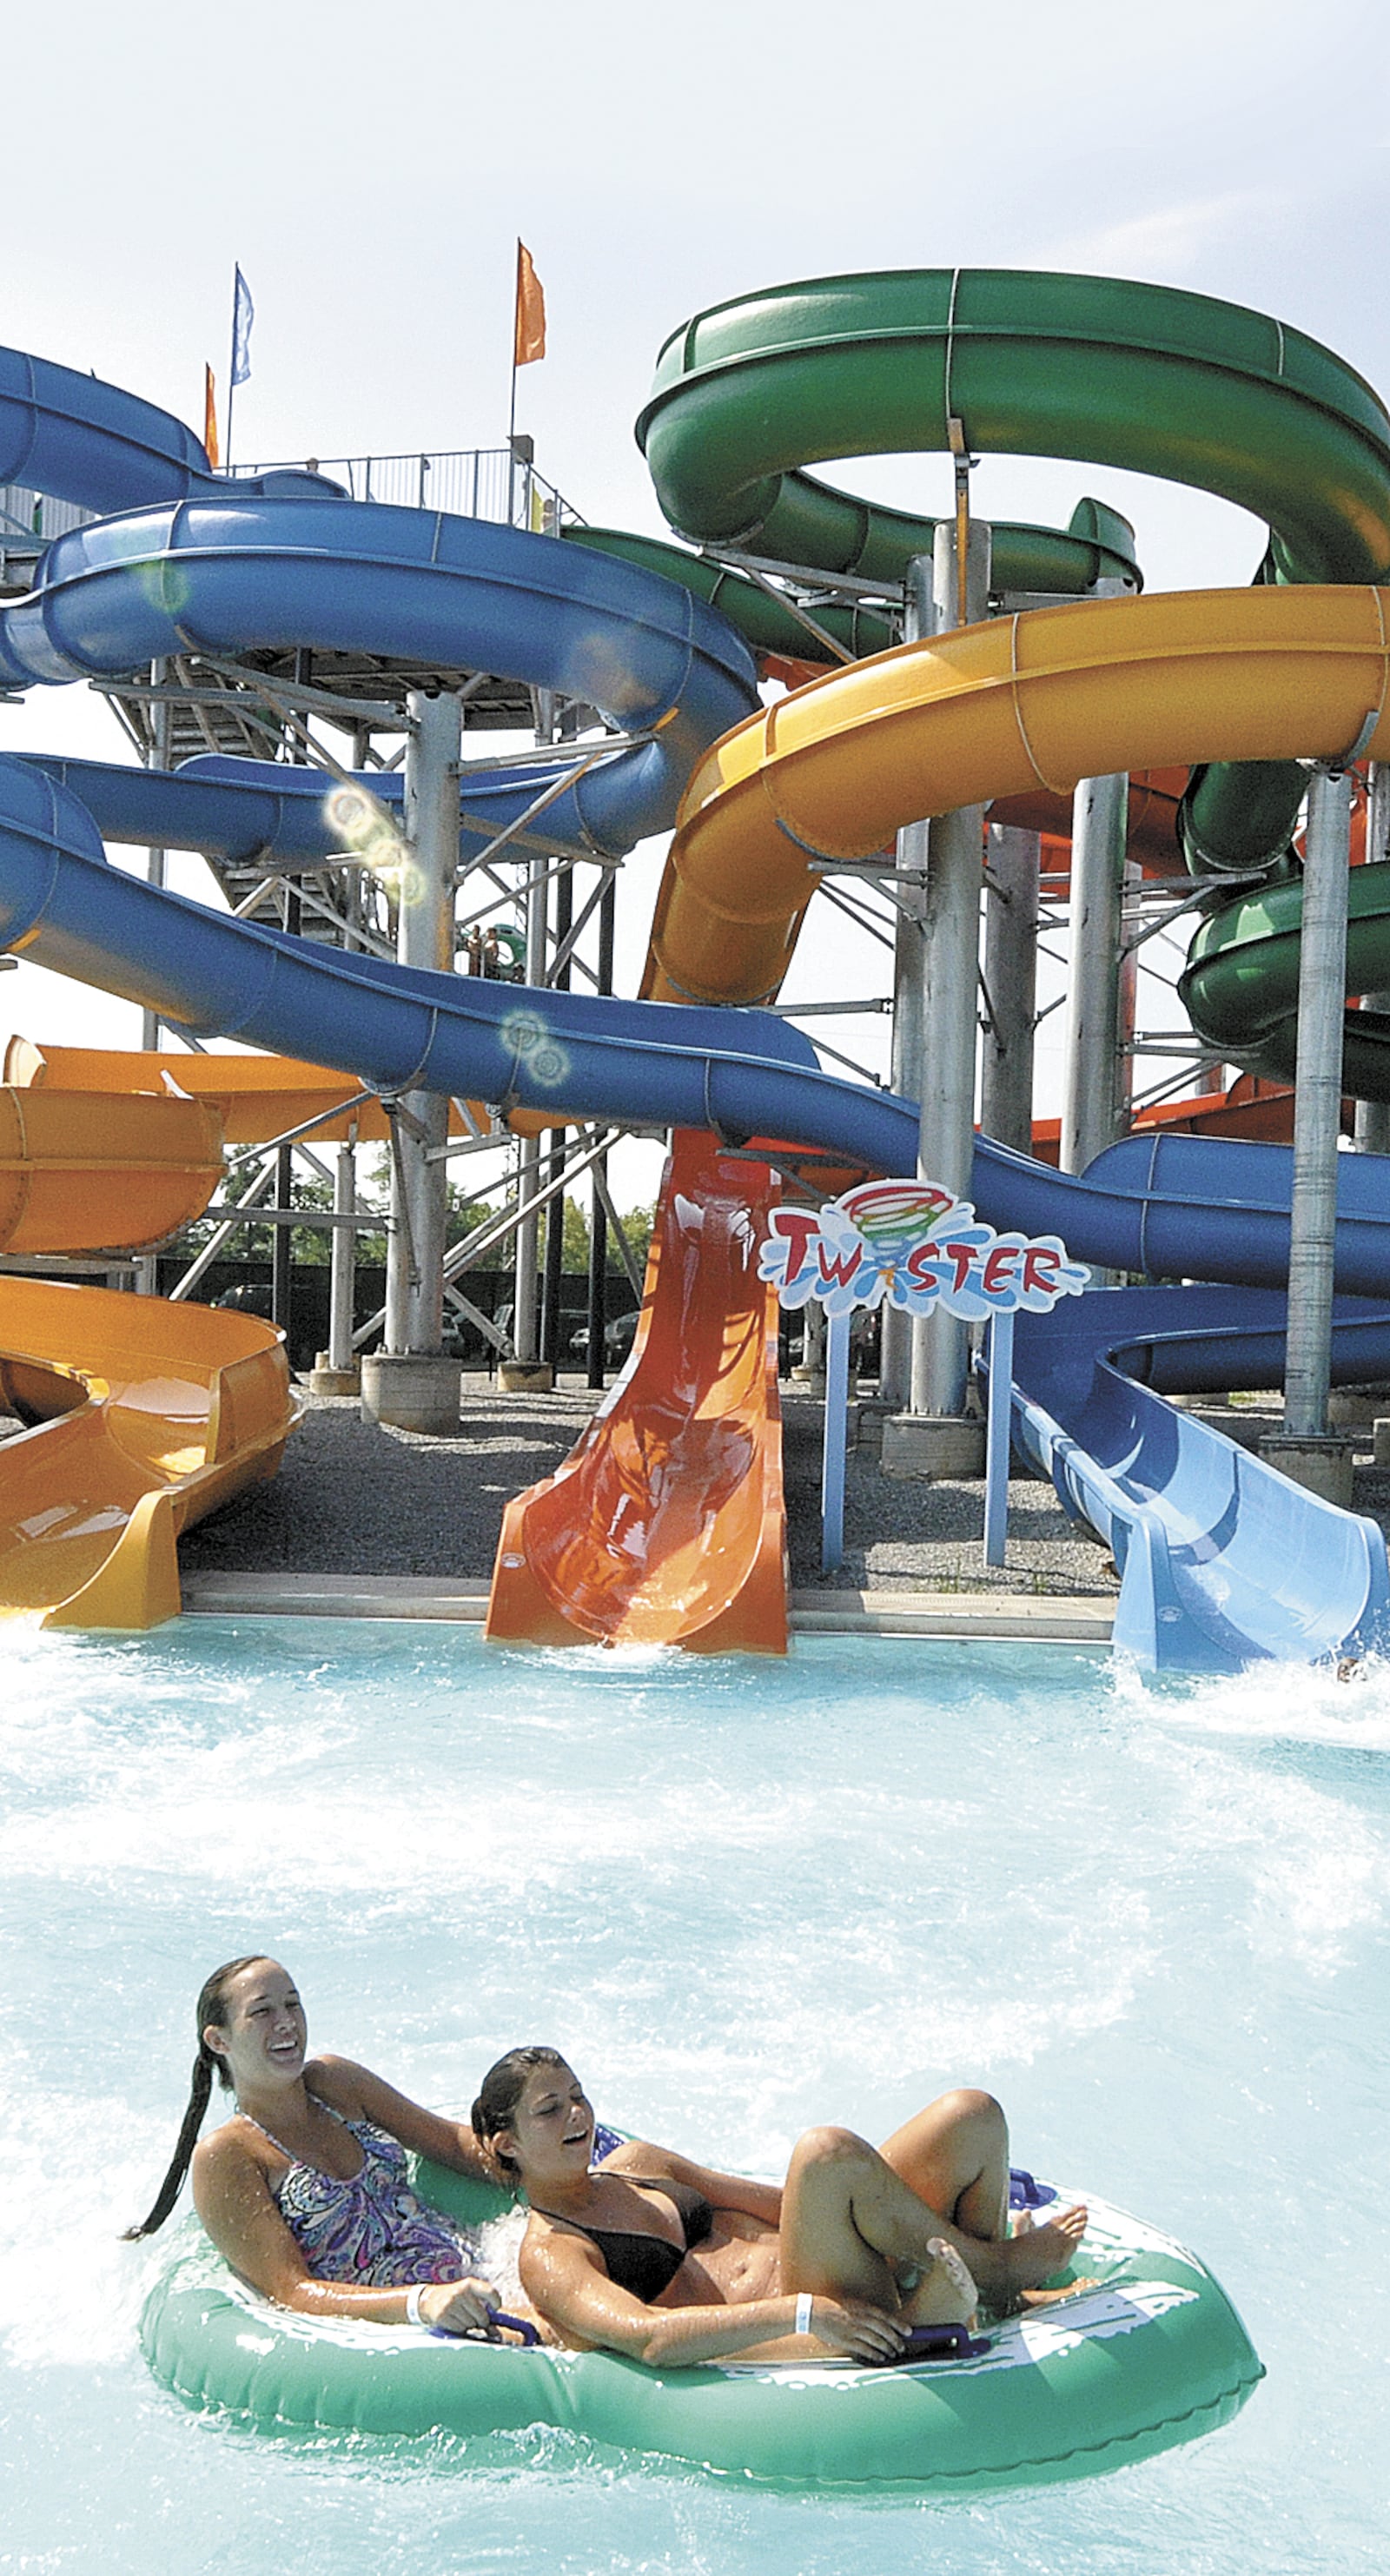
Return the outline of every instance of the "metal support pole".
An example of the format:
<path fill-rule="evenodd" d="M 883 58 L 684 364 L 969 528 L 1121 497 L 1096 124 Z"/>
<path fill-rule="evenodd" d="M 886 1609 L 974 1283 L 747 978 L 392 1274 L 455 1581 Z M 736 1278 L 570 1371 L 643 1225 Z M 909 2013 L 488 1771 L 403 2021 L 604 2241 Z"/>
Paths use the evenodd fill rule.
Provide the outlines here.
<path fill-rule="evenodd" d="M 981 1126 L 984 1134 L 1023 1154 L 1031 1154 L 1037 947 L 1039 920 L 1040 834 L 1015 827 L 992 825 L 988 833 L 984 979 L 987 1012 L 982 1065 Z"/>
<path fill-rule="evenodd" d="M 146 766 L 165 773 L 172 767 L 172 702 L 166 698 L 155 698 L 151 709 L 152 743 Z M 136 1256 L 133 1266 L 133 1286 L 136 1294 L 157 1295 L 157 1256 L 149 1254 Z M 147 851 L 147 882 L 161 888 L 165 885 L 167 852 L 163 846 L 150 846 Z M 158 1050 L 161 1024 L 158 1013 L 148 1008 L 141 1013 L 141 1048 L 145 1051 Z M 150 664 L 151 687 L 159 689 L 166 685 L 170 666 L 158 658 Z"/>
<path fill-rule="evenodd" d="M 537 1275 L 538 1219 L 534 1212 L 524 1213 L 516 1231 L 513 1339 L 517 1360 L 533 1367 L 539 1360 Z M 529 986 L 541 987 L 545 978 L 546 928 L 546 861 L 537 858 L 531 865 L 527 904 L 526 979 Z M 523 1138 L 519 1158 L 519 1196 L 523 1209 L 529 1210 L 540 1188 L 540 1146 L 537 1138 Z"/>
<path fill-rule="evenodd" d="M 155 697 L 151 709 L 152 745 L 146 766 L 153 770 L 167 772 L 172 768 L 172 740 L 173 706 L 169 698 Z M 147 851 L 147 882 L 162 889 L 166 881 L 167 852 L 163 846 L 150 846 Z M 147 1052 L 158 1049 L 161 1023 L 156 1011 L 147 1009 L 142 1012 L 141 1048 Z M 162 659 L 155 659 L 150 665 L 150 681 L 152 689 L 161 690 L 168 685 L 169 665 Z"/>
<path fill-rule="evenodd" d="M 1348 772 L 1317 768 L 1310 779 L 1304 865 L 1298 1008 L 1284 1427 L 1286 1438 L 1320 1438 L 1327 1432 L 1341 1087 L 1352 783 Z"/>
<path fill-rule="evenodd" d="M 1065 1020 L 1065 1084 L 1061 1128 L 1060 1164 L 1063 1171 L 1081 1171 L 1118 1133 L 1119 996 L 1125 852 L 1128 826 L 1128 775 L 1080 780 L 1074 792 L 1071 875 L 1071 956 Z M 1094 585 L 1098 596 L 1123 594 L 1129 586 L 1121 580 L 1105 578 Z"/>
<path fill-rule="evenodd" d="M 272 1280 L 271 1313 L 273 1323 L 289 1340 L 292 1317 L 292 1228 L 285 1222 L 275 1222 L 272 1233 Z M 293 1204 L 293 1148 L 288 1144 L 278 1146 L 276 1156 L 275 1205 L 285 1210 Z M 302 909 L 299 887 L 286 880 L 283 893 L 283 928 L 296 937 L 300 932 Z"/>
<path fill-rule="evenodd" d="M 461 739 L 461 709 L 457 695 L 411 691 L 406 705 L 409 724 L 405 768 L 405 822 L 407 843 L 398 902 L 398 957 L 404 965 L 452 972 L 454 883 L 458 860 L 458 767 Z M 442 1341 L 444 1259 L 447 1206 L 447 1164 L 430 1153 L 447 1144 L 448 1102 L 441 1094 L 414 1090 L 402 1100 L 408 1122 L 399 1122 L 393 1152 L 385 1349 L 391 1355 L 439 1355 Z"/>
<path fill-rule="evenodd" d="M 1366 863 L 1383 865 L 1390 856 L 1390 764 L 1371 763 L 1367 775 Z M 1355 1116 L 1355 1139 L 1357 1151 L 1390 1155 L 1390 1101 L 1357 1101 Z M 1363 996 L 1367 1008 L 1390 1016 L 1390 992 L 1382 990 Z"/>
<path fill-rule="evenodd" d="M 1080 780 L 1074 794 L 1071 875 L 1071 955 L 1065 1019 L 1065 1085 L 1061 1129 L 1060 1164 L 1064 1171 L 1079 1172 L 1116 1137 L 1116 1074 L 1119 1038 L 1119 979 L 1124 859 L 1128 817 L 1128 780 L 1125 774 Z"/>
<path fill-rule="evenodd" d="M 1139 969 L 1137 949 L 1127 945 L 1128 921 L 1125 906 L 1130 905 L 1137 916 L 1143 868 L 1136 862 L 1126 858 L 1122 872 L 1121 948 L 1117 980 L 1117 1034 L 1115 1068 L 1115 1132 L 1118 1137 L 1129 1133 L 1133 1120 L 1133 1106 Z M 1220 1068 L 1212 1068 L 1216 1078 L 1212 1088 L 1221 1089 Z"/>
<path fill-rule="evenodd" d="M 962 1195 L 969 1192 L 973 1159 L 984 809 L 974 805 L 930 821 L 924 916 L 924 1020 L 918 1170 Z M 955 1317 L 938 1313 L 914 1320 L 910 1409 L 917 1415 L 960 1416 L 965 1408 L 968 1365 L 967 1326 Z M 958 581 L 955 524 L 938 523 L 933 562 L 933 603 L 938 633 L 955 622 L 961 590 L 971 623 L 987 614 L 992 534 L 987 522 L 970 520 L 965 582 Z"/>
<path fill-rule="evenodd" d="M 562 1188 L 551 1200 L 547 1214 L 541 1344 L 541 1358 L 558 1372 L 561 1358 L 565 1194 Z M 555 956 L 562 956 L 573 922 L 573 865 L 564 865 L 555 881 Z M 548 1177 L 553 1181 L 563 1176 L 566 1152 L 566 1133 L 563 1128 L 554 1130 Z M 554 970 L 554 988 L 565 990 L 571 987 L 569 960 Z"/>
<path fill-rule="evenodd" d="M 898 832 L 896 850 L 898 873 L 903 882 L 896 919 L 890 1080 L 895 1093 L 910 1100 L 920 1097 L 923 1057 L 924 940 L 921 913 L 928 858 L 928 823 L 917 820 Z M 881 1312 L 879 1398 L 894 1411 L 904 1411 L 911 1401 L 912 1317 L 886 1305 Z M 910 560 L 905 583 L 904 641 L 918 641 L 933 631 L 930 559 L 921 555 Z"/>
<path fill-rule="evenodd" d="M 586 1379 L 590 1389 L 602 1389 L 605 1377 L 606 1287 L 607 1252 L 606 1157 L 594 1165 L 591 1188 L 588 1288 L 588 1333 Z M 616 887 L 611 876 L 604 887 L 599 907 L 598 992 L 611 994 L 613 983 Z"/>
<path fill-rule="evenodd" d="M 351 1373 L 355 1365 L 353 1342 L 356 1250 L 356 1230 L 351 1224 L 341 1224 L 333 1230 L 330 1254 L 330 1313 L 328 1363 L 333 1372 Z M 349 1141 L 338 1145 L 334 1181 L 334 1213 L 350 1219 L 356 1212 L 356 1145 Z"/>

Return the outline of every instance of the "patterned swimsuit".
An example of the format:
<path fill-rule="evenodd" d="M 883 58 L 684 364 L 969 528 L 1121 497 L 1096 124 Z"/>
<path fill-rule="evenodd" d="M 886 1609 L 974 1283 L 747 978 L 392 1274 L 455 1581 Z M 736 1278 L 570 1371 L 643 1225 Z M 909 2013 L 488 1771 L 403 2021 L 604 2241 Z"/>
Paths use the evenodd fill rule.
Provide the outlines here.
<path fill-rule="evenodd" d="M 471 2274 L 476 2257 L 447 2218 L 422 2202 L 408 2184 L 406 2152 L 390 2134 L 367 2120 L 350 2121 L 333 2112 L 362 2147 L 361 2172 L 345 2181 L 292 2157 L 287 2171 L 270 2189 L 314 2279 L 378 2288 L 454 2280 Z M 289 2152 L 267 2131 L 261 2130 L 283 2155 Z"/>

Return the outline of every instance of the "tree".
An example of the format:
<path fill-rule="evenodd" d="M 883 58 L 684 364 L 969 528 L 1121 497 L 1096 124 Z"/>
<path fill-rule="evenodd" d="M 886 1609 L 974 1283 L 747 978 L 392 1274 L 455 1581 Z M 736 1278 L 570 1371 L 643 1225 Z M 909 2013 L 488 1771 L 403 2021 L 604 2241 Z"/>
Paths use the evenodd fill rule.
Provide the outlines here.
<path fill-rule="evenodd" d="M 590 1226 L 588 1212 L 581 1202 L 566 1194 L 564 1209 L 563 1266 L 567 1272 L 587 1272 L 589 1260 Z M 645 1269 L 655 1213 L 654 1207 L 636 1208 L 620 1216 L 620 1223 L 639 1270 Z M 606 1268 L 611 1273 L 621 1272 L 624 1266 L 610 1226 L 606 1250 Z"/>

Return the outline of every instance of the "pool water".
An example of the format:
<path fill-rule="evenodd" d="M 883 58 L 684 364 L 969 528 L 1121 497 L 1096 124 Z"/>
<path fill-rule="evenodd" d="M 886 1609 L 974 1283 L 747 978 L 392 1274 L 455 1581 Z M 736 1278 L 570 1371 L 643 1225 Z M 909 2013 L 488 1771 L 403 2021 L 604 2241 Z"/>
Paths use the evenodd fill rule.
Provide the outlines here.
<path fill-rule="evenodd" d="M 432 2570 L 871 2576 L 912 2567 L 1052 2576 L 1287 2576 L 1384 2567 L 1385 2471 L 1378 2407 L 1389 2327 L 1380 2162 L 1387 2141 L 1390 1671 L 1354 1681 L 1272 1667 L 1233 1683 L 1149 1686 L 1082 1649 L 816 1638 L 784 1664 L 647 1655 L 497 1653 L 471 1632 L 422 1624 L 192 1619 L 140 1641 L 44 1636 L 13 1626 L 0 1637 L 0 2176 L 0 2566 L 46 2575 L 399 2576 Z M 148 2377 L 135 2341 L 140 2305 L 167 2246 L 116 2242 L 154 2197 L 185 2103 L 196 1986 L 218 1960 L 268 1945 L 300 1978 L 316 2043 L 362 2058 L 425 2101 L 462 2106 L 501 2047 L 543 2037 L 570 2053 L 608 2119 L 744 2168 L 778 2169 L 800 2127 L 834 2117 L 880 2136 L 949 2081 L 987 2084 L 1008 2106 L 1017 2160 L 1101 2192 L 1196 2246 L 1235 2299 L 1270 2375 L 1232 2426 L 1205 2441 L 1101 2481 L 955 2502 L 761 2492 L 544 2434 L 474 2445 L 268 2439 L 189 2412 Z"/>

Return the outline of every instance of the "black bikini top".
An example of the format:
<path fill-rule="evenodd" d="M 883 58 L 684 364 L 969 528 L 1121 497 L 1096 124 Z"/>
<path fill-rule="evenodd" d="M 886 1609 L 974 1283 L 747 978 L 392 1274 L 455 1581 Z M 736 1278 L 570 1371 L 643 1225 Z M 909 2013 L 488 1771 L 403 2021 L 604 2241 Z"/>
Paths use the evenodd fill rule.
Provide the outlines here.
<path fill-rule="evenodd" d="M 625 2171 L 620 2178 L 640 2189 L 660 2192 L 673 2204 L 681 2221 L 684 2243 L 680 2246 L 643 2231 L 599 2229 L 554 2212 L 539 2210 L 537 2214 L 548 2216 L 588 2237 L 600 2250 L 610 2279 L 645 2304 L 654 2302 L 675 2278 L 688 2251 L 705 2241 L 711 2232 L 714 2211 L 705 2197 L 695 2188 L 667 2178 L 644 2178 Z"/>

